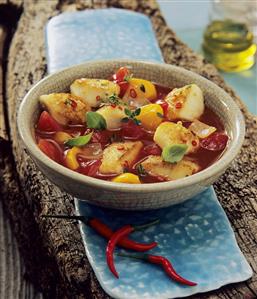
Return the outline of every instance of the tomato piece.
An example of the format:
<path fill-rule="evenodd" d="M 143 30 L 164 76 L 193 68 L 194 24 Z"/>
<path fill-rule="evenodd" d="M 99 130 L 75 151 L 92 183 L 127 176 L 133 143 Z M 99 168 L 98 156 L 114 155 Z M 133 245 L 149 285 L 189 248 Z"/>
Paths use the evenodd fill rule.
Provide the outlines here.
<path fill-rule="evenodd" d="M 63 154 L 61 149 L 57 143 L 53 140 L 49 139 L 40 139 L 38 143 L 38 146 L 41 150 L 43 152 L 50 158 L 58 163 L 61 163 L 63 159 Z"/>
<path fill-rule="evenodd" d="M 160 147 L 157 144 L 153 143 L 152 144 L 146 145 L 143 149 L 143 150 L 145 154 L 145 155 L 149 156 L 147 155 L 161 155 L 162 151 Z"/>
<path fill-rule="evenodd" d="M 118 84 L 120 88 L 120 90 L 119 97 L 123 97 L 127 90 L 129 86 L 129 83 L 126 81 L 121 81 L 123 82 L 119 82 Z"/>
<path fill-rule="evenodd" d="M 129 75 L 130 72 L 129 71 L 126 67 L 121 67 L 113 76 L 114 81 L 116 81 L 118 83 L 124 81 L 125 77 Z"/>
<path fill-rule="evenodd" d="M 166 117 L 168 112 L 168 108 L 169 106 L 167 102 L 163 100 L 159 100 L 155 103 L 158 104 L 162 107 L 164 116 Z"/>
<path fill-rule="evenodd" d="M 130 120 L 126 123 L 124 123 L 122 124 L 121 133 L 122 137 L 124 138 L 136 140 L 141 139 L 145 134 L 145 133 L 140 125 L 135 124 L 132 120 Z"/>
<path fill-rule="evenodd" d="M 101 161 L 99 160 L 89 160 L 91 161 L 84 162 L 81 168 L 80 167 L 80 172 L 91 177 L 96 177 L 98 173 L 99 168 L 101 164 Z"/>
<path fill-rule="evenodd" d="M 225 133 L 219 132 L 215 132 L 209 136 L 200 140 L 200 144 L 202 148 L 212 151 L 219 151 L 225 149 L 226 146 L 228 141 L 228 137 Z"/>
<path fill-rule="evenodd" d="M 40 116 L 37 125 L 37 129 L 41 131 L 53 132 L 54 131 L 59 131 L 61 130 L 61 126 L 47 111 L 43 111 Z"/>
<path fill-rule="evenodd" d="M 97 175 L 99 168 L 101 164 L 101 161 L 99 160 L 95 160 L 97 161 L 91 161 L 93 162 L 89 165 L 88 176 L 95 177 Z"/>

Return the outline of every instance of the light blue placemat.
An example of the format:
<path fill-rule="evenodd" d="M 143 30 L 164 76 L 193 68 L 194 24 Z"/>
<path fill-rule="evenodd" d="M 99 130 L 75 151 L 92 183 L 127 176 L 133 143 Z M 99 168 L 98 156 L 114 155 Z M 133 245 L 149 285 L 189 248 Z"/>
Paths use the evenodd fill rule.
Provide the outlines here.
<path fill-rule="evenodd" d="M 118 58 L 125 58 L 146 60 L 163 62 L 163 58 L 152 29 L 150 20 L 145 16 L 138 13 L 125 10 L 112 8 L 112 9 L 89 10 L 78 12 L 64 13 L 51 19 L 48 23 L 46 29 L 47 62 L 48 68 L 48 72 L 51 73 L 65 67 L 91 60 Z"/>
<path fill-rule="evenodd" d="M 78 200 L 75 201 L 77 214 L 99 218 L 115 230 L 128 223 L 136 224 L 143 223 L 156 218 L 161 220 L 160 224 L 143 231 L 134 233 L 132 238 L 141 242 L 157 241 L 159 246 L 151 251 L 152 254 L 162 255 L 170 259 L 178 273 L 188 279 L 198 283 L 195 287 L 183 286 L 170 280 L 160 268 L 143 262 L 117 256 L 115 260 L 116 268 L 120 275 L 119 281 L 113 277 L 106 265 L 105 250 L 107 242 L 90 228 L 80 224 L 80 228 L 88 258 L 103 289 L 114 298 L 135 299 L 162 299 L 182 297 L 216 289 L 226 284 L 245 280 L 251 277 L 252 271 L 237 245 L 233 231 L 212 187 L 182 204 L 158 210 L 141 212 L 128 212 L 111 210 L 95 207 Z"/>
<path fill-rule="evenodd" d="M 161 219 L 161 224 L 144 232 L 134 234 L 135 240 L 147 242 L 154 240 L 159 242 L 158 248 L 154 249 L 153 253 L 164 255 L 172 260 L 175 267 L 180 274 L 191 280 L 198 282 L 198 286 L 189 288 L 173 282 L 158 268 L 151 265 L 123 258 L 116 258 L 117 269 L 120 273 L 119 281 L 111 275 L 105 262 L 105 255 L 106 241 L 96 234 L 90 228 L 80 225 L 81 232 L 87 256 L 103 289 L 114 298 L 135 299 L 152 299 L 181 297 L 197 293 L 216 289 L 223 285 L 248 279 L 252 274 L 251 269 L 237 245 L 233 232 L 212 188 L 184 203 L 168 208 L 154 211 L 134 212 L 114 211 L 92 206 L 77 199 L 75 201 L 77 214 L 90 215 L 100 218 L 115 229 L 124 224 L 130 223 L 134 224 L 158 217 Z M 79 12 L 65 13 L 51 19 L 47 25 L 46 31 L 47 59 L 49 72 L 53 72 L 62 68 L 89 60 L 116 58 L 131 58 L 164 62 L 148 18 L 143 15 L 134 12 L 117 9 L 104 9 Z"/>

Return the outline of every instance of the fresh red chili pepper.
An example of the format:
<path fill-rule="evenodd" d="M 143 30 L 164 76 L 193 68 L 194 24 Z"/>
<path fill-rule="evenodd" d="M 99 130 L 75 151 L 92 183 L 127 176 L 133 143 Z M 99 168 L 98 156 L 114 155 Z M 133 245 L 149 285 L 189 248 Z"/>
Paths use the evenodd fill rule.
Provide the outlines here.
<path fill-rule="evenodd" d="M 131 258 L 144 260 L 149 262 L 153 264 L 161 265 L 161 266 L 169 277 L 179 283 L 190 286 L 195 286 L 198 284 L 197 283 L 190 281 L 180 276 L 176 271 L 169 260 L 166 258 L 162 256 L 152 255 L 148 254 L 138 255 L 119 254 L 117 254 L 120 256 L 127 257 Z"/>
<path fill-rule="evenodd" d="M 85 225 L 87 225 L 93 229 L 103 237 L 108 240 L 113 236 L 114 232 L 112 229 L 100 220 L 96 218 L 88 218 L 84 216 L 70 215 L 42 215 L 42 217 L 48 218 L 71 219 L 82 221 Z M 133 250 L 140 252 L 148 251 L 149 247 L 153 246 L 154 248 L 158 244 L 154 242 L 154 247 L 152 243 L 148 244 L 140 243 L 137 242 L 125 237 L 125 238 L 120 239 L 117 244 L 119 246 L 126 249 Z"/>
<path fill-rule="evenodd" d="M 110 270 L 114 275 L 116 278 L 120 278 L 117 272 L 114 264 L 114 260 L 113 256 L 115 248 L 119 241 L 131 233 L 135 231 L 141 230 L 158 223 L 159 221 L 160 220 L 156 220 L 139 226 L 127 225 L 126 225 L 115 231 L 113 235 L 109 241 L 106 250 L 106 258 L 107 264 Z M 149 250 L 157 246 L 157 242 L 153 242 L 147 245 Z M 141 249 L 141 245 L 137 248 L 137 249 Z"/>
<path fill-rule="evenodd" d="M 192 282 L 182 277 L 176 272 L 171 263 L 167 258 L 160 256 L 151 255 L 147 255 L 148 261 L 154 264 L 156 264 L 161 265 L 164 270 L 168 275 L 169 277 L 178 282 L 189 286 L 194 286 L 198 284 L 194 282 Z"/>

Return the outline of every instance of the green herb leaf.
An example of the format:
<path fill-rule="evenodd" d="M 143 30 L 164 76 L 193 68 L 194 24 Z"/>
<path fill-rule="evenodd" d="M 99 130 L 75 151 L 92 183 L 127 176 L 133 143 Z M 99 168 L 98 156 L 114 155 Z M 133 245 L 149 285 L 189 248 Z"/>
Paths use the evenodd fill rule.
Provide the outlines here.
<path fill-rule="evenodd" d="M 109 102 L 111 104 L 119 105 L 120 104 L 120 100 L 118 96 L 115 94 L 113 94 L 109 96 L 107 102 Z"/>
<path fill-rule="evenodd" d="M 132 114 L 132 112 L 127 108 L 125 108 L 124 111 L 126 115 L 130 117 Z"/>
<path fill-rule="evenodd" d="M 124 77 L 124 81 L 129 82 L 129 81 L 133 76 L 133 74 L 129 74 Z"/>
<path fill-rule="evenodd" d="M 144 168 L 142 164 L 137 164 L 136 169 L 139 176 L 143 176 L 147 175 L 147 173 Z"/>
<path fill-rule="evenodd" d="M 82 136 L 81 136 L 67 140 L 65 143 L 65 145 L 72 146 L 70 147 L 75 146 L 83 146 L 87 144 L 90 140 L 92 136 L 93 132 L 90 133 L 86 135 Z"/>
<path fill-rule="evenodd" d="M 93 112 L 91 111 L 86 113 L 86 118 L 87 126 L 88 128 L 101 129 L 106 129 L 107 126 L 106 121 L 103 116 L 96 112 Z"/>
<path fill-rule="evenodd" d="M 185 154 L 188 148 L 189 147 L 185 144 L 177 144 L 173 145 L 169 145 L 164 147 L 162 153 L 162 157 L 165 162 L 174 163 L 181 161 Z"/>
<path fill-rule="evenodd" d="M 135 116 L 138 116 L 141 112 L 141 108 L 137 108 L 134 113 Z"/>
<path fill-rule="evenodd" d="M 141 125 L 141 121 L 135 118 L 133 120 L 136 125 Z"/>
<path fill-rule="evenodd" d="M 123 118 L 122 121 L 124 122 L 128 122 L 126 121 L 132 120 L 136 125 L 140 125 L 141 123 L 141 121 L 136 118 L 140 113 L 141 112 L 141 108 L 138 108 L 134 111 L 129 110 L 131 109 L 125 108 L 124 111 L 127 116 L 128 117 Z"/>

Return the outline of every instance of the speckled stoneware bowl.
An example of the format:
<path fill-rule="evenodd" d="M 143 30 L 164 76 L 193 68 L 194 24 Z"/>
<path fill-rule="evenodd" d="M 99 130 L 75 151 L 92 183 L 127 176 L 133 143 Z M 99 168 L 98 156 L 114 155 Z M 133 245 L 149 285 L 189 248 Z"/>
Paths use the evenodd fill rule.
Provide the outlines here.
<path fill-rule="evenodd" d="M 28 93 L 23 100 L 18 113 L 18 127 L 23 141 L 31 156 L 39 168 L 47 178 L 62 189 L 74 196 L 100 206 L 120 209 L 135 210 L 154 209 L 176 204 L 192 197 L 213 183 L 226 169 L 238 153 L 243 141 L 245 127 L 243 117 L 239 109 L 229 95 L 216 85 L 208 80 L 192 72 L 171 65 L 127 60 L 107 60 L 87 63 L 68 68 L 48 76 L 36 84 Z M 83 77 L 96 78 L 107 78 L 116 70 L 123 65 L 131 65 L 135 77 L 141 77 L 169 87 L 180 87 L 187 84 L 196 83 L 203 91 L 206 105 L 212 109 L 221 119 L 230 138 L 228 146 L 222 157 L 207 169 L 188 177 L 174 181 L 159 183 L 133 185 L 116 183 L 100 180 L 77 173 L 62 166 L 53 161 L 40 151 L 35 142 L 34 126 L 40 112 L 38 100 L 40 95 L 50 93 L 68 91 L 70 85 L 75 79 Z"/>

